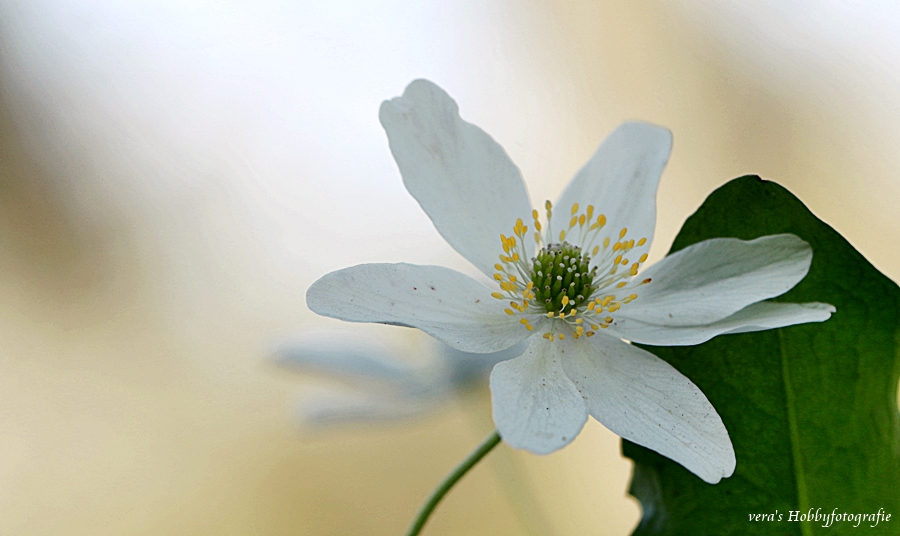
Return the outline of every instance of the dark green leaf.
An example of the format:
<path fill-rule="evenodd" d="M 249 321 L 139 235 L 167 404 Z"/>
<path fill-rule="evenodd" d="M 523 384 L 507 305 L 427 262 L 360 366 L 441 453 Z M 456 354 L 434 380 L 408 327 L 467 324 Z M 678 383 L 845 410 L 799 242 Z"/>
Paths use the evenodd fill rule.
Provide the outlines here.
<path fill-rule="evenodd" d="M 676 463 L 625 440 L 623 453 L 636 461 L 631 493 L 641 501 L 645 516 L 634 534 L 703 535 L 884 533 L 900 535 L 900 416 L 897 409 L 897 387 L 900 369 L 900 288 L 879 272 L 833 229 L 815 217 L 798 199 L 777 184 L 748 176 L 734 180 L 712 193 L 697 212 L 688 219 L 674 243 L 672 252 L 714 236 L 750 239 L 769 234 L 792 233 L 809 242 L 815 252 L 810 272 L 799 285 L 775 301 L 832 303 L 838 310 L 829 321 L 755 333 L 721 336 L 695 347 L 643 347 L 669 362 L 699 386 L 719 412 L 732 438 L 737 458 L 736 474 L 716 485 L 708 485 Z M 889 513 L 892 519 L 870 529 L 871 521 L 838 521 L 823 529 L 824 521 L 790 522 L 791 512 L 830 514 L 836 508 L 839 513 L 860 514 Z M 774 521 L 750 521 L 751 514 L 774 514 Z"/>

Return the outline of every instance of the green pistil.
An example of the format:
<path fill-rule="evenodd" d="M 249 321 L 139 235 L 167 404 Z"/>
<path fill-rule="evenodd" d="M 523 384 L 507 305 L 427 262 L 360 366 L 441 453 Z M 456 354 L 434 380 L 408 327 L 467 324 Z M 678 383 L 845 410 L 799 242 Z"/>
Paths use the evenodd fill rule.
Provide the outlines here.
<path fill-rule="evenodd" d="M 582 253 L 581 249 L 566 242 L 559 244 L 551 244 L 541 249 L 534 260 L 531 274 L 536 305 L 543 304 L 548 312 L 561 312 L 567 314 L 574 308 L 579 307 L 588 300 L 596 288 L 592 283 L 597 271 L 590 269 L 590 257 Z M 563 307 L 563 296 L 568 296 L 569 302 Z"/>

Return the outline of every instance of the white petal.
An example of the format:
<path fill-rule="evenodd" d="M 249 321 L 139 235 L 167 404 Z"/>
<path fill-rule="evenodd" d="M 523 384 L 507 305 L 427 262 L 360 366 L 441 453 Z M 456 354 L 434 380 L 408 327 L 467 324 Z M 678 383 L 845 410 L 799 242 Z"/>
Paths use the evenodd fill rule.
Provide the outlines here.
<path fill-rule="evenodd" d="M 578 203 L 583 211 L 589 205 L 594 205 L 594 215 L 604 214 L 607 218 L 607 229 L 617 237 L 622 228 L 628 227 L 628 237 L 633 237 L 636 241 L 643 237 L 647 239 L 647 248 L 652 240 L 655 226 L 657 190 L 661 174 L 671 152 L 672 136 L 668 129 L 644 123 L 631 122 L 622 124 L 604 141 L 584 167 L 578 172 L 557 201 L 557 208 L 560 212 L 562 221 L 567 220 L 573 203 Z"/>
<path fill-rule="evenodd" d="M 494 421 L 503 440 L 514 448 L 525 449 L 538 454 L 546 454 L 559 449 L 571 442 L 580 431 L 587 420 L 587 411 L 580 395 L 562 369 L 561 360 L 566 345 L 561 342 L 553 343 L 535 336 L 523 356 L 496 364 L 491 374 L 490 381 Z"/>
<path fill-rule="evenodd" d="M 275 356 L 278 364 L 303 371 L 328 375 L 337 379 L 357 379 L 372 380 L 390 383 L 399 383 L 416 373 L 416 369 L 408 362 L 395 357 L 381 341 L 347 330 L 339 333 L 319 333 L 279 345 Z"/>
<path fill-rule="evenodd" d="M 621 308 L 620 316 L 650 324 L 674 326 L 687 326 L 708 324 L 724 318 L 753 303 L 780 295 L 793 287 L 807 274 L 812 257 L 812 250 L 807 243 L 795 235 L 782 234 L 761 237 L 749 242 L 733 238 L 715 238 L 692 245 L 666 257 L 640 274 L 637 279 L 651 278 L 652 282 L 637 288 L 638 299 Z"/>
<path fill-rule="evenodd" d="M 610 327 L 609 331 L 634 342 L 653 345 L 693 345 L 700 344 L 720 334 L 751 332 L 771 329 L 809 322 L 821 322 L 827 320 L 835 310 L 833 306 L 817 302 L 798 304 L 789 303 L 757 302 L 721 320 L 706 325 L 690 326 L 663 326 L 651 324 L 627 318 L 617 318 Z"/>
<path fill-rule="evenodd" d="M 418 328 L 445 343 L 459 350 L 482 353 L 504 350 L 527 338 L 532 332 L 526 330 L 515 317 L 504 314 L 503 303 L 491 297 L 490 290 L 469 277 L 451 269 L 435 266 L 423 266 L 401 263 L 397 264 L 365 264 L 333 272 L 324 276 L 313 284 L 307 292 L 307 304 L 312 311 L 322 315 L 354 322 L 373 322 Z"/>
<path fill-rule="evenodd" d="M 478 127 L 459 118 L 457 103 L 437 85 L 425 80 L 416 80 L 409 84 L 403 95 L 382 104 L 379 116 L 388 136 L 391 150 L 398 165 L 406 187 L 428 215 L 439 232 L 451 246 L 488 276 L 494 273 L 493 267 L 502 251 L 499 234 L 511 235 L 517 218 L 522 218 L 524 223 L 531 221 L 531 204 L 519 171 L 499 144 Z M 533 255 L 533 240 L 524 240 L 528 259 Z"/>
<path fill-rule="evenodd" d="M 497 363 L 518 357 L 527 349 L 529 341 L 526 340 L 502 351 L 489 353 L 473 353 L 456 350 L 444 344 L 434 343 L 441 348 L 436 352 L 443 366 L 443 373 L 447 376 L 446 381 L 455 389 L 463 389 L 487 379 L 492 369 Z"/>
<path fill-rule="evenodd" d="M 323 428 L 331 426 L 370 423 L 379 423 L 407 418 L 424 413 L 437 407 L 444 398 L 437 397 L 433 398 L 418 397 L 414 398 L 391 397 L 383 394 L 361 390 L 347 391 L 320 386 L 315 388 L 311 388 L 302 393 L 297 404 L 297 413 L 302 425 L 309 428 Z"/>
<path fill-rule="evenodd" d="M 714 483 L 732 474 L 736 463 L 734 451 L 726 429 L 720 417 L 700 389 L 670 365 L 650 353 L 606 335 L 599 334 L 591 338 L 579 339 L 563 363 L 565 372 L 581 392 L 591 415 L 616 434 L 659 453 L 679 463 L 707 482 Z"/>

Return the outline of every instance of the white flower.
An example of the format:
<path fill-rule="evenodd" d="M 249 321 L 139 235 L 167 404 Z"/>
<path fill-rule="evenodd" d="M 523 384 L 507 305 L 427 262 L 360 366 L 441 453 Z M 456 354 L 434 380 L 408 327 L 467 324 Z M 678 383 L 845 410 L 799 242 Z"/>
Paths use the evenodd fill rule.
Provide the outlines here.
<path fill-rule="evenodd" d="M 413 326 L 462 351 L 492 353 L 531 339 L 524 355 L 495 365 L 490 378 L 494 420 L 505 443 L 543 455 L 565 446 L 580 432 L 589 414 L 620 436 L 670 457 L 711 484 L 733 473 L 736 461 L 730 438 L 718 414 L 700 390 L 669 364 L 621 339 L 653 345 L 694 345 L 720 334 L 754 331 L 828 319 L 834 309 L 831 305 L 763 302 L 789 290 L 806 275 L 813 255 L 808 244 L 792 234 L 768 236 L 749 241 L 726 238 L 708 240 L 683 249 L 638 274 L 653 236 L 657 185 L 671 148 L 671 134 L 661 127 L 629 122 L 616 129 L 572 180 L 553 207 L 548 201 L 544 225 L 531 205 L 519 171 L 499 145 L 481 129 L 460 119 L 456 103 L 441 89 L 428 81 L 416 80 L 399 97 L 383 103 L 379 115 L 405 184 L 449 244 L 501 287 L 492 289 L 461 273 L 443 267 L 402 264 L 365 264 L 326 274 L 307 291 L 307 304 L 316 313 L 349 321 Z"/>
<path fill-rule="evenodd" d="M 435 341 L 422 350 L 426 355 L 414 365 L 407 359 L 400 358 L 400 350 L 386 345 L 385 341 L 342 330 L 341 332 L 307 334 L 279 345 L 275 355 L 276 363 L 287 368 L 324 377 L 339 382 L 340 386 L 322 384 L 303 389 L 297 406 L 299 419 L 306 430 L 320 430 L 338 425 L 380 423 L 417 417 L 443 408 L 462 393 L 482 383 L 486 384 L 490 370 L 497 362 L 520 356 L 528 343 L 521 343 L 503 351 L 486 354 L 463 352 Z"/>

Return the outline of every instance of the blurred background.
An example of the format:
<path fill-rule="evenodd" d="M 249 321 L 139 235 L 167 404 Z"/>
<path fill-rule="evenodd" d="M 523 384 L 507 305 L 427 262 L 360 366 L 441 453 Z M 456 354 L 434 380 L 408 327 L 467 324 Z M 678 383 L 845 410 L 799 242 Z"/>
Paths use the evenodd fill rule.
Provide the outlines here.
<path fill-rule="evenodd" d="M 664 255 L 683 222 L 713 189 L 737 176 L 753 172 L 783 184 L 895 281 L 900 275 L 900 76 L 900 7 L 890 2 L 513 1 L 459 2 L 277 2 L 6 0 L 0 6 L 0 423 L 0 534 L 335 534 L 399 534 L 437 481 L 492 428 L 487 390 L 479 385 L 415 418 L 311 430 L 297 417 L 298 392 L 324 384 L 322 379 L 273 365 L 274 348 L 297 335 L 344 327 L 346 336 L 378 340 L 414 365 L 434 351 L 426 336 L 400 327 L 345 325 L 312 314 L 305 306 L 305 288 L 330 270 L 365 262 L 417 262 L 475 270 L 443 242 L 402 184 L 376 115 L 380 101 L 399 95 L 414 77 L 434 80 L 458 101 L 462 116 L 494 135 L 521 168 L 534 202 L 554 198 L 609 132 L 623 120 L 642 119 L 674 131 L 674 152 L 661 181 L 654 259 Z M 628 534 L 639 518 L 639 506 L 625 494 L 631 470 L 615 436 L 593 421 L 570 447 L 544 458 L 500 447 L 449 496 L 426 529 L 426 534 Z"/>

